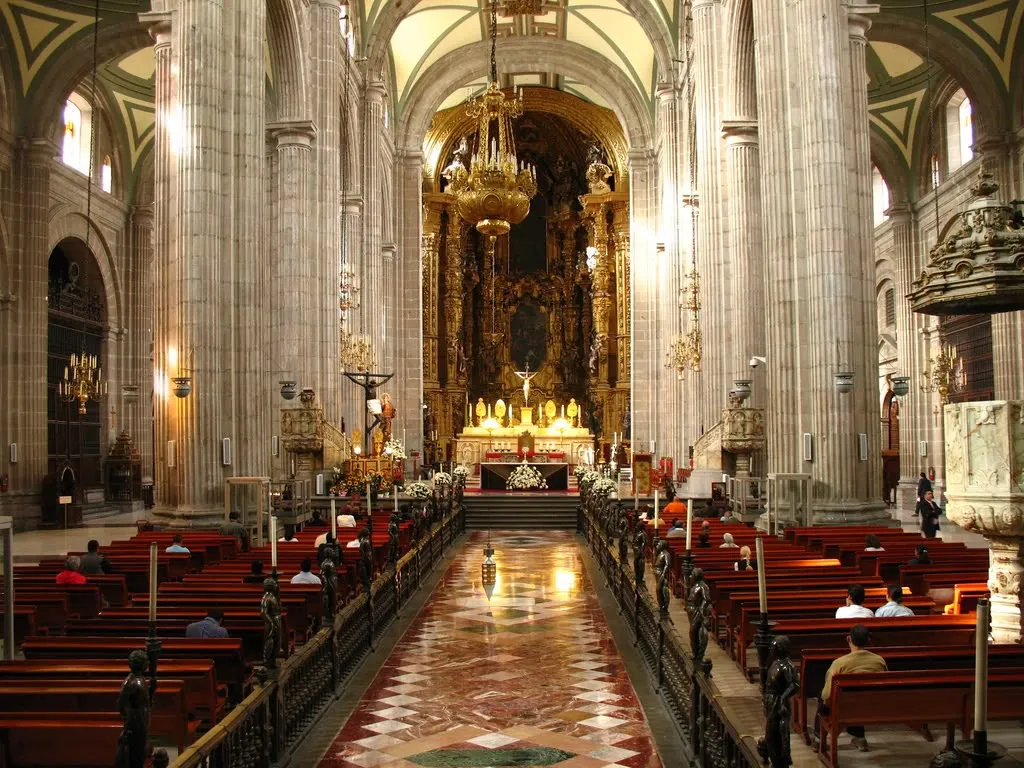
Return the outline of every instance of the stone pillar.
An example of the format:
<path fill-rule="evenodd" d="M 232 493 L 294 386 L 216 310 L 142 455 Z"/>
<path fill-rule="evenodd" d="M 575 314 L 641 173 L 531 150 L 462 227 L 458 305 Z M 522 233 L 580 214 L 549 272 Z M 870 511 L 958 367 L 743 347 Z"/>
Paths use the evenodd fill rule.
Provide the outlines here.
<path fill-rule="evenodd" d="M 659 342 L 658 311 L 658 256 L 655 239 L 655 223 L 657 204 L 656 162 L 650 150 L 634 149 L 629 153 L 631 230 L 630 235 L 632 340 L 631 403 L 632 412 L 631 429 L 635 451 L 644 451 L 656 436 L 659 396 L 658 382 L 663 359 Z"/>
<path fill-rule="evenodd" d="M 361 310 L 363 321 L 363 331 L 371 336 L 378 365 L 384 365 L 386 360 L 383 320 L 385 287 L 382 265 L 382 219 L 383 195 L 382 176 L 384 121 L 384 104 L 387 94 L 384 83 L 375 79 L 366 85 L 363 119 L 363 191 L 365 203 L 363 225 L 362 262 L 363 292 Z M 403 407 L 403 412 L 397 419 L 404 422 L 408 418 L 406 409 L 412 404 L 399 405 L 395 407 Z"/>
<path fill-rule="evenodd" d="M 1020 643 L 1024 637 L 1021 605 L 1024 562 L 1024 455 L 1020 448 L 1024 443 L 1024 401 L 989 401 L 991 402 L 951 404 L 944 407 L 947 517 L 965 529 L 983 534 L 991 544 L 989 582 L 991 594 L 993 639 L 994 643 Z"/>
<path fill-rule="evenodd" d="M 423 421 L 420 416 L 423 399 L 423 322 L 421 254 L 423 226 L 422 219 L 422 204 L 423 157 L 419 149 L 405 149 L 396 153 L 395 220 L 400 226 L 397 236 L 396 270 L 398 303 L 394 326 L 400 368 L 396 371 L 391 393 L 397 408 L 401 410 L 396 428 L 406 428 L 406 452 L 423 450 Z"/>
<path fill-rule="evenodd" d="M 109 395 L 121 399 L 122 418 L 120 422 L 128 432 L 140 453 L 142 461 L 142 474 L 148 477 L 153 475 L 153 422 L 151 404 L 153 400 L 153 364 L 151 350 L 153 346 L 154 284 L 153 278 L 154 260 L 154 206 L 135 206 L 131 214 L 129 236 L 128 263 L 123 282 L 128 316 L 125 323 L 129 333 L 121 380 L 123 384 L 137 387 L 138 395 L 135 403 L 126 404 L 120 392 Z"/>

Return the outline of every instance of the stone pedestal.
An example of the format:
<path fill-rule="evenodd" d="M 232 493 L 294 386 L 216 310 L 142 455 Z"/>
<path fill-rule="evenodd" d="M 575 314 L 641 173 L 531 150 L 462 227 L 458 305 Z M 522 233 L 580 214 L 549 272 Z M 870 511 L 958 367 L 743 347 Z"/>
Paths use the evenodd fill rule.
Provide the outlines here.
<path fill-rule="evenodd" d="M 735 455 L 736 477 L 745 478 L 750 476 L 750 454 L 764 449 L 765 443 L 764 409 L 737 406 L 723 409 L 722 414 L 722 449 Z"/>
<path fill-rule="evenodd" d="M 946 463 L 946 515 L 965 529 L 983 534 L 991 544 L 989 583 L 991 593 L 993 638 L 995 643 L 1020 643 L 1024 632 L 1021 611 L 1024 533 L 1024 401 L 988 401 L 946 405 L 944 412 Z"/>

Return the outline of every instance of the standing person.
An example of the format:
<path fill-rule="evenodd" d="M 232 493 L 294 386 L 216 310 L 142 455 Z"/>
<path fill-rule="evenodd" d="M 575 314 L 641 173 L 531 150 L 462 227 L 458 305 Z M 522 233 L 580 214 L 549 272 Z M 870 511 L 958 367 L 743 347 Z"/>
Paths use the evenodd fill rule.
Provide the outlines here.
<path fill-rule="evenodd" d="M 939 528 L 939 516 L 942 514 L 941 509 L 934 499 L 934 495 L 932 490 L 928 490 L 925 494 L 923 499 L 918 503 L 916 512 L 921 516 L 921 532 L 924 537 L 928 539 L 935 538 Z"/>
<path fill-rule="evenodd" d="M 850 653 L 836 659 L 827 671 L 824 685 L 818 703 L 817 714 L 815 718 L 813 747 L 817 747 L 820 731 L 820 718 L 829 714 L 832 678 L 836 674 L 883 672 L 888 671 L 886 663 L 882 657 L 867 650 L 866 647 L 870 639 L 869 631 L 862 623 L 852 627 L 847 638 Z M 853 745 L 861 752 L 868 752 L 868 744 L 865 737 L 865 730 L 863 726 L 849 725 L 846 732 L 852 737 Z"/>
<path fill-rule="evenodd" d="M 241 517 L 239 511 L 232 511 L 229 515 L 229 519 L 221 523 L 218 530 L 219 535 L 235 537 L 239 544 L 239 550 L 243 552 L 248 551 L 249 534 L 245 527 L 241 524 Z"/>
<path fill-rule="evenodd" d="M 933 488 L 932 484 L 926 473 L 922 471 L 918 484 L 917 494 L 918 502 L 921 502 L 925 497 L 926 493 L 931 492 Z M 918 516 L 919 512 L 915 509 L 914 517 Z"/>

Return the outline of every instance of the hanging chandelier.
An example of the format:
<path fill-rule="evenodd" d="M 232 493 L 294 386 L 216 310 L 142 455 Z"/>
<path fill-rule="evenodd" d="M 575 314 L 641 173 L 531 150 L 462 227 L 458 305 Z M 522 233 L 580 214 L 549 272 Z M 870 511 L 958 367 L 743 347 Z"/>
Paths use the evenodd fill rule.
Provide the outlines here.
<path fill-rule="evenodd" d="M 470 100 L 466 106 L 466 114 L 477 122 L 475 146 L 468 169 L 458 160 L 450 170 L 448 191 L 455 197 L 459 215 L 489 239 L 488 248 L 493 252 L 496 237 L 509 233 L 511 225 L 520 223 L 529 212 L 530 201 L 537 191 L 536 175 L 534 167 L 518 161 L 515 148 L 512 119 L 523 113 L 523 102 L 521 90 L 515 98 L 507 99 L 498 86 L 496 60 L 497 0 L 491 3 L 490 20 L 490 82 L 484 94 Z"/>
<path fill-rule="evenodd" d="M 362 334 L 355 334 L 343 329 L 340 336 L 339 360 L 343 373 L 352 371 L 363 372 L 371 370 L 376 364 L 372 341 L 368 335 Z"/>
<path fill-rule="evenodd" d="M 1004 202 L 996 196 L 1000 186 L 983 170 L 971 189 L 973 198 L 959 214 L 959 226 L 945 241 L 936 243 L 930 252 L 929 261 L 913 285 L 909 296 L 913 311 L 932 315 L 945 315 L 1007 312 L 1024 308 L 1024 201 Z"/>
<path fill-rule="evenodd" d="M 357 281 L 357 276 L 352 270 L 344 269 L 340 274 L 338 290 L 339 311 L 344 312 L 359 308 L 359 296 L 360 288 Z"/>
<path fill-rule="evenodd" d="M 701 372 L 702 350 L 702 335 L 699 316 L 700 304 L 700 277 L 695 265 L 687 277 L 688 283 L 680 302 L 680 308 L 686 311 L 689 317 L 689 330 L 684 334 L 677 334 L 672 337 L 667 355 L 665 367 L 676 372 L 677 378 L 681 379 L 686 370 L 691 370 L 697 373 Z"/>
<path fill-rule="evenodd" d="M 929 363 L 929 369 L 921 374 L 922 380 L 919 388 L 925 394 L 938 393 L 940 405 L 947 405 L 951 394 L 958 394 L 967 390 L 967 377 L 962 358 L 959 357 L 955 346 L 943 344 L 941 350 Z"/>

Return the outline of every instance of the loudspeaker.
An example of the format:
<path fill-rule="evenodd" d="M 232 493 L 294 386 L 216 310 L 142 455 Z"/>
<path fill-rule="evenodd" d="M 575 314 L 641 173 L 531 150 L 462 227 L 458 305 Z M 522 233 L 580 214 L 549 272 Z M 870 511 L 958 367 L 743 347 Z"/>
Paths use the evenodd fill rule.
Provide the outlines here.
<path fill-rule="evenodd" d="M 10 444 L 9 449 L 9 460 L 11 464 L 16 464 L 18 460 L 18 446 L 16 442 Z"/>
<path fill-rule="evenodd" d="M 231 438 L 222 438 L 222 462 L 223 466 L 230 466 L 232 462 L 232 451 Z"/>
<path fill-rule="evenodd" d="M 859 433 L 859 441 L 860 461 L 865 463 L 868 459 L 868 437 L 866 433 Z"/>
<path fill-rule="evenodd" d="M 176 441 L 172 440 L 167 441 L 166 459 L 167 467 L 174 468 L 176 459 Z"/>
<path fill-rule="evenodd" d="M 808 462 L 813 462 L 813 437 L 811 433 L 803 433 L 802 441 L 803 453 L 803 461 Z"/>
<path fill-rule="evenodd" d="M 280 444 L 279 438 L 277 435 L 273 435 L 271 441 L 271 450 L 272 456 L 276 457 L 279 456 Z"/>

